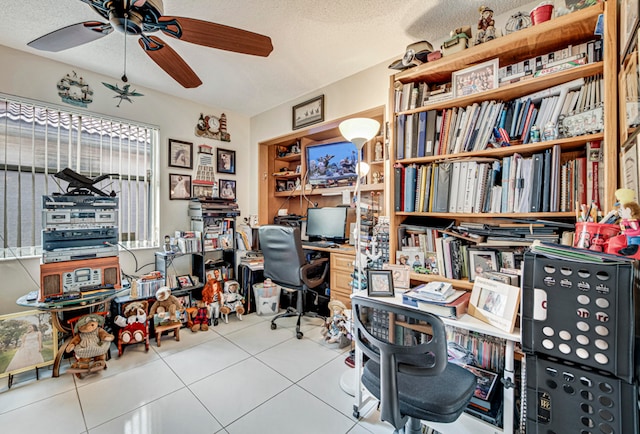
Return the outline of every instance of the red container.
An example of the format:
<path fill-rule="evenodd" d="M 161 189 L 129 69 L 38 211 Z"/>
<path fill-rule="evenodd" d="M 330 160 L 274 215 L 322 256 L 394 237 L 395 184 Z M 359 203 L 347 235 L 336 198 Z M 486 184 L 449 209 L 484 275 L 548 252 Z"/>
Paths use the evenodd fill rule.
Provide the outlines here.
<path fill-rule="evenodd" d="M 576 228 L 574 240 L 574 247 L 583 248 L 601 252 L 605 251 L 605 246 L 609 239 L 616 236 L 620 231 L 620 226 L 612 224 L 606 224 L 583 222 L 576 223 Z"/>
<path fill-rule="evenodd" d="M 534 25 L 550 20 L 552 15 L 553 9 L 553 4 L 545 4 L 536 7 L 531 11 L 530 16 L 533 25 Z"/>

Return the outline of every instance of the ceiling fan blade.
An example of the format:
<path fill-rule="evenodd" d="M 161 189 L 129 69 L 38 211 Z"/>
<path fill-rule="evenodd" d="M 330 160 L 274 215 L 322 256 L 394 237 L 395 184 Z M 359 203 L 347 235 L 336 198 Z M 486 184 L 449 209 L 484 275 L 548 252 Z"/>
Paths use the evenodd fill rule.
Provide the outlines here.
<path fill-rule="evenodd" d="M 203 46 L 235 52 L 266 57 L 270 54 L 273 49 L 272 43 L 269 37 L 237 28 L 191 18 L 164 16 L 158 20 L 159 28 L 166 34 L 172 37 Z"/>
<path fill-rule="evenodd" d="M 138 41 L 140 45 L 153 61 L 180 84 L 186 88 L 194 88 L 199 86 L 203 83 L 186 62 L 170 46 L 166 44 L 159 38 L 155 36 L 149 36 L 143 35 Z"/>
<path fill-rule="evenodd" d="M 42 36 L 26 44 L 33 48 L 44 51 L 56 52 L 75 47 L 102 38 L 110 33 L 114 30 L 110 24 L 96 21 L 88 21 L 67 26 Z"/>

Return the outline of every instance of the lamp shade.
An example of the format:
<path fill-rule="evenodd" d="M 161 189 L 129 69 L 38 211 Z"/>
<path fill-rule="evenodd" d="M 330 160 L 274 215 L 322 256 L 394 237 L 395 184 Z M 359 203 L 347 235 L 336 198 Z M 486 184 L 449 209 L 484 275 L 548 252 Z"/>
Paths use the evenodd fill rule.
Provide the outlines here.
<path fill-rule="evenodd" d="M 361 149 L 367 141 L 372 139 L 378 132 L 380 125 L 378 121 L 368 118 L 353 118 L 344 121 L 339 124 L 339 129 L 344 138 L 355 144 L 358 149 Z"/>

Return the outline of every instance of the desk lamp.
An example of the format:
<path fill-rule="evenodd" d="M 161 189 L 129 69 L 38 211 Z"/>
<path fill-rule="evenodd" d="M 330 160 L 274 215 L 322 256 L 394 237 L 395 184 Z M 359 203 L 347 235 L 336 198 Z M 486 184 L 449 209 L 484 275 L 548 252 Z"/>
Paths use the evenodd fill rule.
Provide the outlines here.
<path fill-rule="evenodd" d="M 358 162 L 356 167 L 357 177 L 354 193 L 356 200 L 356 221 L 354 238 L 355 240 L 355 268 L 357 275 L 357 288 L 361 290 L 362 258 L 360 244 L 361 222 L 361 177 L 366 176 L 369 170 L 369 165 L 361 161 L 362 157 L 362 150 L 365 143 L 373 138 L 378 132 L 381 124 L 375 120 L 367 118 L 353 118 L 344 121 L 339 124 L 339 129 L 343 137 L 354 144 L 358 150 L 357 156 Z M 355 390 L 352 385 L 348 385 L 344 377 L 341 381 L 341 386 L 345 392 L 351 395 L 355 395 Z"/>

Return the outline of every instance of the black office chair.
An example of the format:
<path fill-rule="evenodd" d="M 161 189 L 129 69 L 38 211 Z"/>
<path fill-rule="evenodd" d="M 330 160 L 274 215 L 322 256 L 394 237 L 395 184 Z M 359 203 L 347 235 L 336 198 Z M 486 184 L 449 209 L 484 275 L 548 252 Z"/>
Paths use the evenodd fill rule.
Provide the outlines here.
<path fill-rule="evenodd" d="M 264 277 L 269 278 L 283 289 L 297 293 L 296 302 L 296 308 L 289 306 L 285 312 L 274 317 L 271 322 L 271 329 L 277 329 L 275 321 L 280 318 L 297 316 L 296 337 L 300 340 L 304 335 L 300 330 L 301 316 L 320 318 L 325 318 L 314 312 L 305 311 L 305 299 L 308 291 L 322 288 L 328 271 L 328 258 L 318 259 L 307 263 L 302 247 L 300 232 L 298 227 L 278 225 L 264 225 L 259 228 L 259 240 L 264 259 Z"/>
<path fill-rule="evenodd" d="M 476 387 L 476 377 L 464 368 L 448 362 L 446 335 L 443 322 L 439 317 L 425 312 L 411 311 L 399 306 L 392 306 L 375 299 L 353 298 L 352 303 L 357 343 L 369 360 L 365 364 L 362 376 L 362 383 L 380 402 L 381 419 L 393 425 L 396 433 L 421 434 L 421 420 L 445 423 L 454 422 L 468 405 Z M 388 324 L 389 313 L 394 313 L 397 321 L 401 319 L 406 326 L 401 329 Z M 397 343 L 389 342 L 389 334 L 397 334 L 393 338 Z M 418 325 L 417 321 L 425 322 Z"/>

